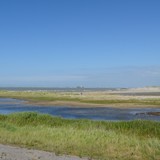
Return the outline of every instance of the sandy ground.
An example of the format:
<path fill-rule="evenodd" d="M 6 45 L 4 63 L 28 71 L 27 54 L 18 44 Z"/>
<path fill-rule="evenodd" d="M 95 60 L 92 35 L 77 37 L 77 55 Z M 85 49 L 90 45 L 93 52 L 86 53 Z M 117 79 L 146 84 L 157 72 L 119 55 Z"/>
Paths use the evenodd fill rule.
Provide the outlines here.
<path fill-rule="evenodd" d="M 92 107 L 90 108 L 97 107 L 103 107 L 107 108 L 108 107 L 119 108 L 123 109 L 124 107 L 124 109 L 129 108 L 160 108 L 160 106 L 158 105 L 146 105 L 130 104 L 125 103 L 119 104 L 98 104 L 86 103 L 74 102 L 58 101 L 54 101 L 48 102 L 50 101 L 33 102 L 28 101 L 27 103 L 26 101 L 26 104 L 35 105 L 40 107 L 43 106 L 51 107 L 53 106 L 57 106 L 68 107 L 66 106 L 73 107 L 85 107 L 87 108 Z"/>
<path fill-rule="evenodd" d="M 11 146 L 5 145 L 0 144 L 0 159 L 3 160 L 87 160 L 87 158 L 81 158 L 74 156 L 68 156 L 62 155 L 64 156 L 58 156 L 53 153 L 42 151 L 30 149 L 23 148 Z"/>

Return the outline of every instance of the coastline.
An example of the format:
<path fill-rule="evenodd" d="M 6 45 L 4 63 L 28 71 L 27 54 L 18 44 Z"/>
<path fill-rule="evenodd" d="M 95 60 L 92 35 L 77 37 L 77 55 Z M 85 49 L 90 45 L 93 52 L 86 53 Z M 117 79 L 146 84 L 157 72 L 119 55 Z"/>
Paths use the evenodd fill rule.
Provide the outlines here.
<path fill-rule="evenodd" d="M 138 88 L 114 90 L 97 90 L 93 91 L 91 90 L 87 90 L 82 92 L 78 91 L 60 91 L 52 90 L 54 91 L 30 90 L 25 90 L 21 91 L 17 90 L 0 90 L 0 97 L 3 98 L 9 98 L 16 99 L 24 101 L 23 103 L 35 105 L 40 106 L 38 105 L 45 106 L 61 106 L 66 107 L 64 106 L 71 107 L 103 107 L 108 108 L 106 107 L 126 109 L 127 108 L 160 108 L 160 87 L 150 87 L 148 88 Z"/>

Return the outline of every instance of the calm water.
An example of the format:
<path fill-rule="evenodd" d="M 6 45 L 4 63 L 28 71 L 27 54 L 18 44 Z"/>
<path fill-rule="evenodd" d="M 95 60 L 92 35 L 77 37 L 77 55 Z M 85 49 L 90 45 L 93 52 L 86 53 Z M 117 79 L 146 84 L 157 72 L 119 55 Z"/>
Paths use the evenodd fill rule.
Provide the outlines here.
<path fill-rule="evenodd" d="M 60 116 L 66 118 L 81 118 L 99 120 L 110 120 L 114 121 L 125 120 L 133 120 L 138 119 L 153 120 L 160 121 L 160 116 L 156 116 L 144 114 L 140 114 L 138 115 L 135 113 L 139 113 L 154 112 L 160 112 L 160 108 L 158 109 L 153 109 L 149 108 L 145 109 L 125 109 L 105 108 L 89 108 L 75 107 L 77 108 L 72 107 L 68 107 L 54 106 L 50 107 L 42 106 L 37 106 L 25 104 L 24 101 L 14 99 L 6 98 L 0 98 L 0 114 L 7 114 L 15 112 L 34 111 L 42 113 L 45 113 L 50 114 L 56 116 Z"/>

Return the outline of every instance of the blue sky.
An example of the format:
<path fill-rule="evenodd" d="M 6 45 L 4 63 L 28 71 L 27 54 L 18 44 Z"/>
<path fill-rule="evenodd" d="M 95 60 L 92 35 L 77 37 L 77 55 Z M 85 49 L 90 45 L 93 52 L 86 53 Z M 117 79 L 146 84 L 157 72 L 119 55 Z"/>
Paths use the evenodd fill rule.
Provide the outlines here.
<path fill-rule="evenodd" d="M 158 0 L 69 0 L 0 0 L 0 87 L 10 86 L 15 87 L 21 86 L 32 87 L 74 87 L 78 86 L 93 87 L 129 87 L 160 86 L 160 1 Z"/>

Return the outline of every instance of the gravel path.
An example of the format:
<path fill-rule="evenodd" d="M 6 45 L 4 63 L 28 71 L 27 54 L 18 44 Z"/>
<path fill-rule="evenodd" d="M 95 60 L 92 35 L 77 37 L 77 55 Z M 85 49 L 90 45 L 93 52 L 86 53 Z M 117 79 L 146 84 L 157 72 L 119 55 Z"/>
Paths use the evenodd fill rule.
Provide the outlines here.
<path fill-rule="evenodd" d="M 82 158 L 84 159 L 74 156 L 64 156 L 66 155 L 61 156 L 57 156 L 53 153 L 42 151 L 37 150 L 29 149 L 24 148 L 16 147 L 5 145 L 0 144 L 0 160 L 87 160 L 87 158 Z"/>

